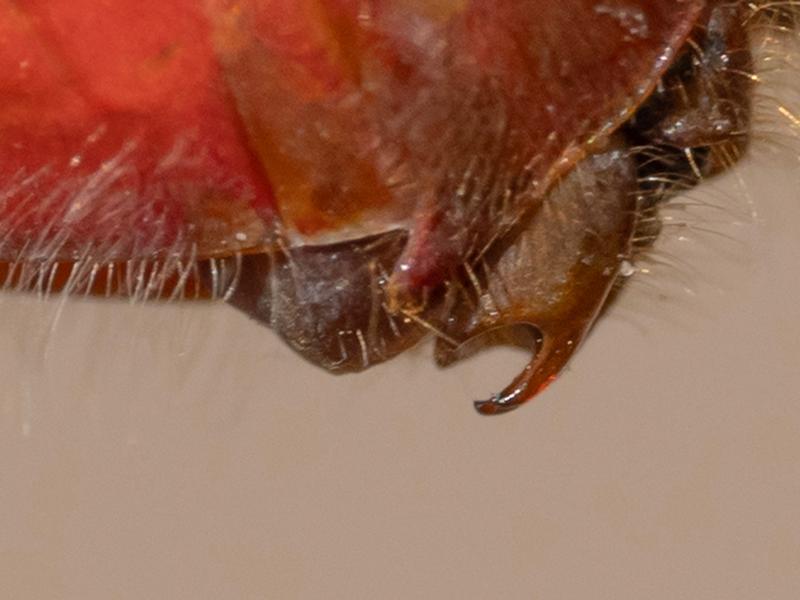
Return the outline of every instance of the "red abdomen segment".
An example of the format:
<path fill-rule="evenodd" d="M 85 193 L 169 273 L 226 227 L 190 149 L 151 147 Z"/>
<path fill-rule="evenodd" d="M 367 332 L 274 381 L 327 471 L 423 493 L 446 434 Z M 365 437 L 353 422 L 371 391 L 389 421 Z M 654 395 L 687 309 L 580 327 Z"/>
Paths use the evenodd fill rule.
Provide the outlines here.
<path fill-rule="evenodd" d="M 396 267 L 394 282 L 402 291 L 437 285 L 452 267 L 481 249 L 539 201 L 551 183 L 622 122 L 651 90 L 703 7 L 702 0 L 379 0 L 135 0 L 0 0 L 0 224 L 3 243 L 0 258 L 11 260 L 24 249 L 25 256 L 68 259 L 87 253 L 109 261 L 192 247 L 197 256 L 225 255 L 268 245 L 275 229 L 291 244 L 332 242 L 397 229 L 409 230 L 409 242 Z"/>
<path fill-rule="evenodd" d="M 261 243 L 274 217 L 274 205 L 267 180 L 252 157 L 213 49 L 211 27 L 197 0 L 146 0 L 103 2 L 95 0 L 0 0 L 0 225 L 2 229 L 2 259 L 13 260 L 20 251 L 28 258 L 69 259 L 88 253 L 103 261 L 122 260 L 193 246 L 200 255 L 224 254 Z"/>

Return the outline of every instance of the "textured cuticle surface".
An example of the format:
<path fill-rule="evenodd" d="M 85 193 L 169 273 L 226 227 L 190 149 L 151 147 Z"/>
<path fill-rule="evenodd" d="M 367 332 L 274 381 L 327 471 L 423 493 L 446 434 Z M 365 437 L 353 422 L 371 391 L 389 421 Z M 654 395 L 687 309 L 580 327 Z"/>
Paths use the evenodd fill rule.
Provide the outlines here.
<path fill-rule="evenodd" d="M 99 268 L 109 273 L 106 295 L 133 286 L 144 297 L 212 296 L 224 298 L 273 329 L 307 359 L 335 373 L 360 370 L 395 356 L 430 333 L 438 337 L 436 360 L 445 365 L 470 352 L 479 340 L 524 343 L 535 356 L 523 374 L 491 402 L 478 405 L 483 412 L 503 412 L 529 398 L 552 381 L 586 335 L 643 229 L 641 216 L 671 191 L 657 182 L 661 171 L 678 171 L 692 184 L 731 165 L 747 145 L 750 88 L 740 80 L 749 70 L 744 4 L 690 0 L 533 0 L 487 3 L 476 0 L 224 0 L 123 3 L 105 12 L 90 0 L 0 1 L 1 66 L 10 76 L 0 95 L 1 256 L 13 285 L 49 278 L 51 286 L 96 292 Z M 68 276 L 46 274 L 55 265 L 72 265 Z"/>

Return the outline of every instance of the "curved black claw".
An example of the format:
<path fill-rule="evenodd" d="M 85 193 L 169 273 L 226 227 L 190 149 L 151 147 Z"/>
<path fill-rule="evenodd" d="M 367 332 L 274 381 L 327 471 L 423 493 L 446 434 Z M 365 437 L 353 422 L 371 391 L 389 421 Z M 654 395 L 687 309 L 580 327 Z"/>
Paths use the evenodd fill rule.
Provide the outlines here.
<path fill-rule="evenodd" d="M 497 394 L 488 400 L 474 402 L 474 406 L 477 412 L 485 416 L 490 416 L 507 413 L 515 410 L 526 402 L 523 389 L 518 388 L 509 394 L 505 393 L 501 394 Z"/>
<path fill-rule="evenodd" d="M 632 192 L 636 185 L 636 170 L 629 153 L 621 147 L 588 159 L 560 184 L 514 238 L 484 257 L 479 264 L 466 268 L 467 274 L 451 287 L 451 311 L 441 329 L 444 335 L 437 343 L 436 358 L 439 365 L 447 365 L 473 353 L 481 345 L 502 343 L 525 347 L 533 353 L 532 360 L 510 385 L 490 399 L 474 403 L 482 415 L 495 415 L 510 412 L 549 386 L 562 370 L 587 334 L 609 295 L 622 263 L 629 254 L 636 223 L 636 200 Z"/>

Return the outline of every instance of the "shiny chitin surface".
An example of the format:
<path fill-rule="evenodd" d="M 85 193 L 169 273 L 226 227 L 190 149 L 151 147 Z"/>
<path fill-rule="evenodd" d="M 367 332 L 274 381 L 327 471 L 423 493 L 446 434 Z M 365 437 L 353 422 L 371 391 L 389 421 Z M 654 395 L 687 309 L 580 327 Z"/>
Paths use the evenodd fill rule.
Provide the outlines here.
<path fill-rule="evenodd" d="M 523 342 L 536 356 L 503 394 L 478 407 L 484 413 L 503 412 L 527 400 L 555 377 L 589 330 L 644 228 L 642 213 L 671 190 L 651 184 L 660 169 L 683 169 L 695 182 L 736 160 L 719 151 L 720 143 L 735 137 L 734 155 L 746 145 L 749 112 L 746 51 L 745 4 L 695 0 L 506 0 L 489 4 L 476 0 L 224 0 L 118 3 L 109 9 L 89 0 L 0 1 L 0 67 L 7 84 L 0 89 L 0 255 L 10 280 L 25 283 L 71 264 L 64 287 L 96 292 L 98 270 L 132 271 L 131 260 L 162 271 L 155 286 L 145 282 L 146 298 L 184 291 L 189 272 L 207 272 L 212 291 L 273 328 L 306 358 L 334 372 L 359 370 L 392 357 L 431 332 L 438 336 L 437 360 L 444 365 L 473 350 L 477 340 Z"/>
<path fill-rule="evenodd" d="M 0 90 L 0 151 L 2 256 L 70 259 L 84 251 L 107 261 L 195 247 L 200 257 L 273 244 L 276 229 L 293 244 L 349 239 L 398 227 L 412 232 L 404 264 L 420 277 L 438 278 L 446 262 L 457 263 L 481 229 L 473 221 L 506 197 L 502 193 L 513 183 L 526 193 L 541 189 L 579 155 L 589 141 L 618 122 L 654 84 L 686 33 L 700 3 L 690 1 L 560 2 L 503 2 L 491 7 L 476 1 L 229 0 L 119 2 L 110 7 L 89 0 L 5 1 L 0 4 L 0 69 L 5 83 Z"/>

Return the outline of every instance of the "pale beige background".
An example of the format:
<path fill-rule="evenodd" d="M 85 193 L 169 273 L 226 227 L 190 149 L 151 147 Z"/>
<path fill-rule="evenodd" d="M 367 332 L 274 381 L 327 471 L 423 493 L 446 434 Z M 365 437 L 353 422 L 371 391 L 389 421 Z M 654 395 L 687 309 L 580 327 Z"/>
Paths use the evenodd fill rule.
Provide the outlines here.
<path fill-rule="evenodd" d="M 800 594 L 800 167 L 782 139 L 773 138 L 738 172 L 744 183 L 732 176 L 686 201 L 726 206 L 675 208 L 667 215 L 691 228 L 670 227 L 653 258 L 601 323 L 564 377 L 535 403 L 503 418 L 479 418 L 469 402 L 498 388 L 525 360 L 518 352 L 496 352 L 442 373 L 430 364 L 428 347 L 359 377 L 333 378 L 303 363 L 268 333 L 227 307 L 170 307 L 71 302 L 63 306 L 7 296 L 0 303 L 0 598 L 29 599 L 405 598 L 792 599 Z"/>

